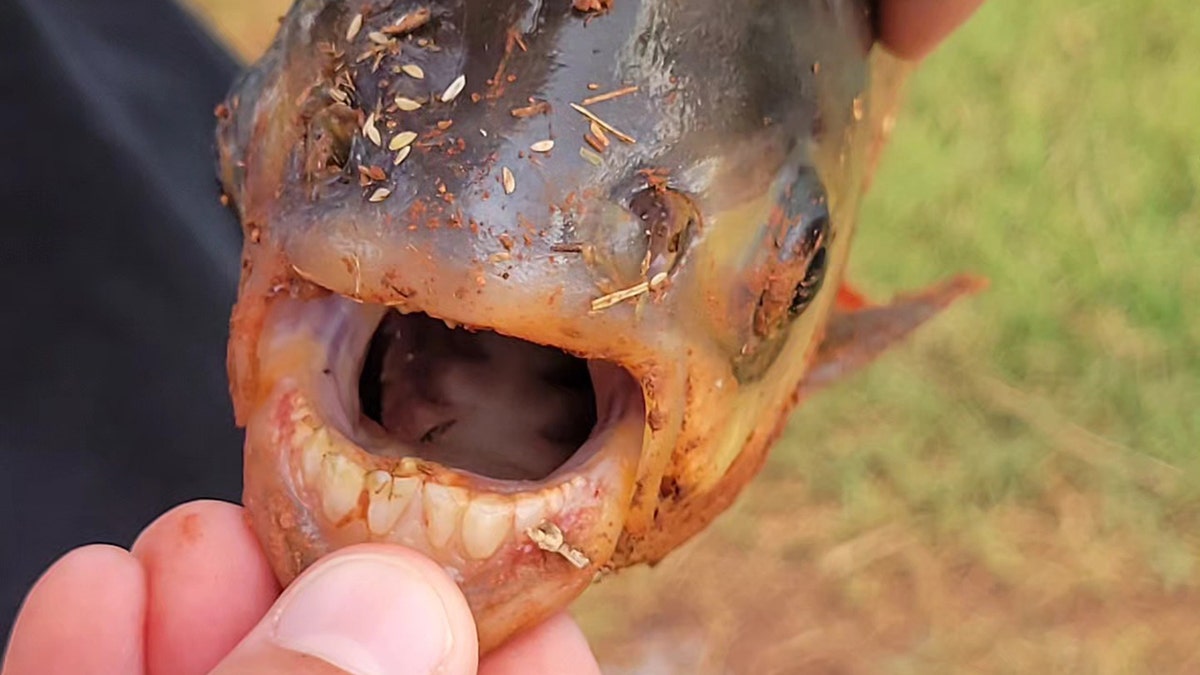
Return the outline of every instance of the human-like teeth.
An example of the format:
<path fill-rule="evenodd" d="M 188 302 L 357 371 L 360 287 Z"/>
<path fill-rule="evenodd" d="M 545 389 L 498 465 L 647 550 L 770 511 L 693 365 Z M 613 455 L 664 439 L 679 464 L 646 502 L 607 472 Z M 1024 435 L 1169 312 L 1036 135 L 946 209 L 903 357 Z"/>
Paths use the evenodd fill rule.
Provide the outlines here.
<path fill-rule="evenodd" d="M 334 523 L 341 521 L 355 509 L 364 486 L 364 470 L 342 454 L 331 452 L 325 455 L 321 464 L 320 483 L 320 492 L 322 500 L 323 512 L 327 519 Z"/>
<path fill-rule="evenodd" d="M 472 499 L 465 512 L 462 529 L 462 541 L 465 552 L 470 558 L 481 559 L 489 557 L 496 551 L 512 529 L 514 510 L 514 505 L 509 499 L 493 495 L 484 495 Z"/>
<path fill-rule="evenodd" d="M 311 486 L 319 485 L 322 467 L 325 457 L 335 452 L 327 429 L 320 427 L 314 431 L 310 431 L 303 447 L 301 462 L 301 469 L 306 483 Z"/>
<path fill-rule="evenodd" d="M 579 488 L 580 479 L 536 492 L 515 496 L 473 492 L 467 488 L 436 483 L 421 475 L 415 459 L 403 457 L 391 471 L 381 469 L 368 471 L 347 454 L 347 442 L 328 427 L 306 423 L 300 461 L 300 471 L 305 485 L 319 497 L 322 514 L 331 526 L 343 526 L 351 515 L 363 519 L 371 536 L 422 547 L 426 541 L 431 548 L 446 551 L 457 540 L 460 552 L 473 561 L 492 557 L 506 541 L 522 539 L 527 531 L 560 513 L 568 500 L 568 492 Z"/>
<path fill-rule="evenodd" d="M 374 495 L 380 494 L 390 487 L 392 476 L 389 472 L 381 470 L 376 470 L 367 474 L 365 481 L 366 488 L 369 494 Z"/>
<path fill-rule="evenodd" d="M 559 488 L 551 489 L 541 493 L 543 499 L 547 510 L 548 514 L 552 515 L 556 514 L 562 510 L 565 504 L 565 498 L 563 491 L 566 486 L 560 486 Z"/>
<path fill-rule="evenodd" d="M 514 534 L 518 537 L 523 536 L 525 532 L 543 522 L 546 518 L 546 500 L 540 495 L 518 499 L 514 507 Z"/>
<path fill-rule="evenodd" d="M 459 527 L 462 514 L 469 500 L 469 491 L 463 488 L 446 486 L 435 483 L 427 483 L 423 490 L 423 515 L 425 522 L 426 535 L 431 545 L 436 548 L 444 548 Z"/>
<path fill-rule="evenodd" d="M 406 510 L 420 486 L 420 480 L 414 477 L 395 477 L 386 471 L 378 470 L 368 474 L 366 484 L 369 500 L 367 514 L 368 529 L 374 534 L 381 535 L 389 533 Z"/>

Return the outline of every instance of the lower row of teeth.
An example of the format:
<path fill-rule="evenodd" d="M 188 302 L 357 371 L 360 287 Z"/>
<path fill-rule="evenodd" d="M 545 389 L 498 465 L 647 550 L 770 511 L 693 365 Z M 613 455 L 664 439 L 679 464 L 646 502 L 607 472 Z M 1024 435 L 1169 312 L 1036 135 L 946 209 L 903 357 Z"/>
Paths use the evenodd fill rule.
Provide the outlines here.
<path fill-rule="evenodd" d="M 492 557 L 505 542 L 529 541 L 529 532 L 547 522 L 553 522 L 560 516 L 570 492 L 584 487 L 582 477 L 534 492 L 506 495 L 476 492 L 464 487 L 443 485 L 416 473 L 416 460 L 402 460 L 395 473 L 380 469 L 369 470 L 356 463 L 345 450 L 350 442 L 326 427 L 312 428 L 300 423 L 303 430 L 293 436 L 294 447 L 300 449 L 300 473 L 304 487 L 321 501 L 321 513 L 331 525 L 340 526 L 363 519 L 372 538 L 422 548 L 429 547 L 435 552 L 464 555 L 467 559 L 480 560 Z"/>

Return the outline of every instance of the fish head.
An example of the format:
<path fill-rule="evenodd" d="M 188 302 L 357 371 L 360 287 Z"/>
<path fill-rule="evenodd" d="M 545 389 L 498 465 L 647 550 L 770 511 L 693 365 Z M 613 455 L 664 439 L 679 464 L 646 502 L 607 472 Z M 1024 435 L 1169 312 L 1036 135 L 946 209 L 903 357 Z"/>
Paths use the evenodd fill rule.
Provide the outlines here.
<path fill-rule="evenodd" d="M 460 583 L 477 618 L 484 651 L 562 608 L 603 573 L 666 556 L 723 511 L 757 470 L 803 388 L 830 321 L 879 124 L 869 109 L 871 31 L 866 5 L 856 1 L 776 0 L 751 3 L 621 0 L 581 12 L 569 2 L 508 0 L 380 1 L 300 0 L 284 19 L 273 47 L 239 81 L 218 113 L 221 182 L 246 231 L 242 279 L 228 348 L 231 388 L 240 424 L 246 425 L 245 505 L 276 573 L 285 584 L 329 551 L 367 541 L 405 545 L 431 556 Z"/>

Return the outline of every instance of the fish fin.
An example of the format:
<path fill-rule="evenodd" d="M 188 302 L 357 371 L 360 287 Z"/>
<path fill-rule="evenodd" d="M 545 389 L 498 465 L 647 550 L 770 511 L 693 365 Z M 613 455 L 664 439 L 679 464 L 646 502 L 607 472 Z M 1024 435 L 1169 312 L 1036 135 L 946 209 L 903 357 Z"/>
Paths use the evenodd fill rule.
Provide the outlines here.
<path fill-rule="evenodd" d="M 875 305 L 864 294 L 848 282 L 843 282 L 839 288 L 836 300 L 836 309 L 844 311 L 852 311 L 859 310 Z"/>
<path fill-rule="evenodd" d="M 958 276 L 913 295 L 901 296 L 886 306 L 870 306 L 852 311 L 836 310 L 805 378 L 799 387 L 798 394 L 801 399 L 854 373 L 868 364 L 889 348 L 905 339 L 920 326 L 962 297 L 982 291 L 988 285 L 985 279 L 969 276 Z"/>

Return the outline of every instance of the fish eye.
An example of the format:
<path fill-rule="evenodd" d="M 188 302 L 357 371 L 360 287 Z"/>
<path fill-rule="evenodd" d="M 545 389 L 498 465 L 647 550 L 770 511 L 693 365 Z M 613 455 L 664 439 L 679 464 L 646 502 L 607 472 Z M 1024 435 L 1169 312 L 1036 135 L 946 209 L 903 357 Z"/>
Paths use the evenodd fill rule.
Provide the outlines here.
<path fill-rule="evenodd" d="M 753 381 L 764 374 L 784 345 L 791 325 L 813 304 L 823 287 L 829 262 L 827 248 L 832 238 L 833 229 L 823 188 L 814 173 L 801 171 L 795 176 L 790 188 L 784 192 L 774 220 L 769 224 L 761 257 L 752 264 L 745 279 L 753 301 L 749 329 L 734 360 L 734 368 L 741 382 Z"/>
<path fill-rule="evenodd" d="M 815 214 L 807 214 L 798 218 L 796 224 L 785 234 L 776 254 L 770 264 L 772 272 L 767 275 L 768 282 L 762 290 L 758 300 L 755 317 L 755 329 L 760 337 L 766 337 L 785 326 L 802 314 L 817 296 L 823 285 L 827 266 L 827 245 L 830 233 L 830 220 L 822 202 Z"/>
<path fill-rule="evenodd" d="M 816 297 L 823 286 L 827 264 L 827 248 L 824 241 L 828 225 L 827 219 L 821 219 L 821 231 L 817 238 L 817 247 L 808 262 L 803 278 L 795 287 L 789 309 L 789 317 L 794 319 L 804 312 Z"/>

